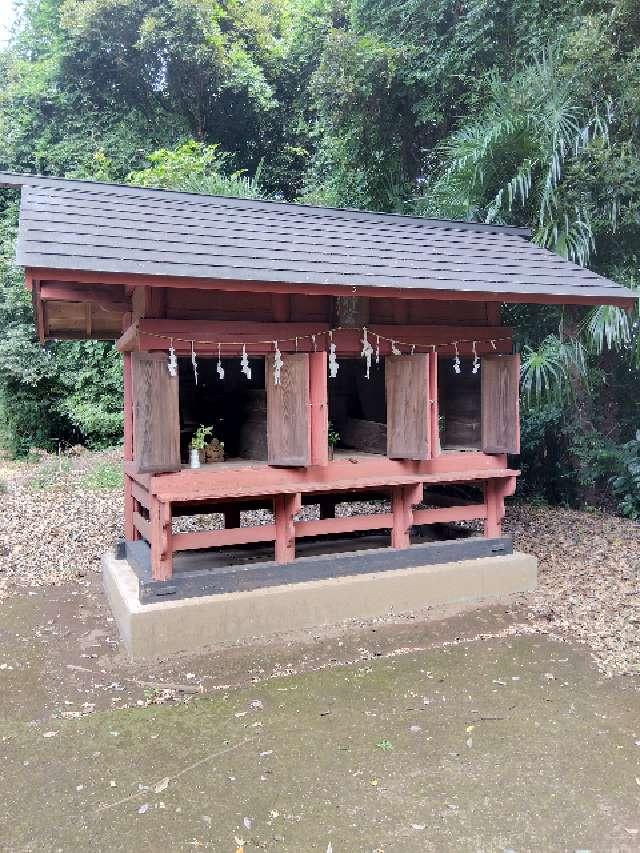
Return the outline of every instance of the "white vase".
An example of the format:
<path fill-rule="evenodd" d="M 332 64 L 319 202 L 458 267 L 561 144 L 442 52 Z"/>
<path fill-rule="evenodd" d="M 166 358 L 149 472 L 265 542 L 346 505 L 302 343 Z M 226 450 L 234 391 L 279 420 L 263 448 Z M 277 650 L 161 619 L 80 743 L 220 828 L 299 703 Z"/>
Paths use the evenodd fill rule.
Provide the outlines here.
<path fill-rule="evenodd" d="M 193 469 L 197 469 L 201 467 L 200 456 L 200 451 L 197 449 L 191 448 L 190 455 L 190 467 Z"/>

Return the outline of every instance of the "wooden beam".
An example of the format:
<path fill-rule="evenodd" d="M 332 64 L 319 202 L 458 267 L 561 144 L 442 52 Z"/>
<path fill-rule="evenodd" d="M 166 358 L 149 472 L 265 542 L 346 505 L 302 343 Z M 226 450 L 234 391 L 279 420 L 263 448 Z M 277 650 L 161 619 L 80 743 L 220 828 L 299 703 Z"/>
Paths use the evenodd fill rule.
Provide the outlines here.
<path fill-rule="evenodd" d="M 149 493 L 144 489 L 134 482 L 132 486 L 132 495 L 138 503 L 148 510 L 150 509 L 151 501 Z"/>
<path fill-rule="evenodd" d="M 272 304 L 273 320 L 277 322 L 288 322 L 290 319 L 290 298 L 288 294 L 282 293 L 274 293 L 272 296 Z"/>
<path fill-rule="evenodd" d="M 141 516 L 138 512 L 134 512 L 132 518 L 133 525 L 148 542 L 150 542 L 152 537 L 151 526 L 148 521 Z"/>
<path fill-rule="evenodd" d="M 240 354 L 242 349 L 241 341 L 245 343 L 253 356 L 264 356 L 273 353 L 273 341 L 277 339 L 282 352 L 296 352 L 296 338 L 298 352 L 314 352 L 314 347 L 310 335 L 317 334 L 316 347 L 323 350 L 328 349 L 328 333 L 332 326 L 326 323 L 264 323 L 252 321 L 222 321 L 155 319 L 142 319 L 125 330 L 116 343 L 118 350 L 123 352 L 135 350 L 150 351 L 167 349 L 172 337 L 176 351 L 182 354 L 190 353 L 192 339 L 196 342 L 199 353 L 216 355 L 218 342 L 224 345 L 224 354 L 228 356 Z M 458 340 L 461 354 L 471 354 L 473 340 L 482 341 L 476 347 L 479 354 L 494 352 L 512 352 L 512 330 L 505 327 L 455 325 L 394 325 L 382 323 L 374 325 L 373 331 L 385 338 L 427 346 L 438 345 L 443 355 L 453 354 L 452 341 Z M 361 331 L 356 329 L 341 329 L 333 334 L 340 355 L 358 355 L 361 350 Z M 383 355 L 391 354 L 391 343 L 387 340 L 380 340 L 380 350 Z M 496 349 L 490 344 L 490 340 L 496 341 Z M 410 348 L 405 345 L 404 350 L 408 352 Z"/>
<path fill-rule="evenodd" d="M 118 294 L 111 286 L 84 286 L 75 284 L 42 282 L 40 289 L 40 295 L 43 300 L 82 303 L 96 303 L 116 310 L 127 311 L 130 307 L 128 300 Z"/>
<path fill-rule="evenodd" d="M 363 531 L 385 529 L 391 529 L 393 525 L 393 513 L 375 513 L 367 516 L 347 516 L 336 518 L 327 518 L 318 520 L 294 522 L 296 537 L 350 533 L 356 531 Z"/>
<path fill-rule="evenodd" d="M 413 515 L 413 521 L 414 525 L 425 525 L 437 523 L 446 523 L 484 519 L 487 515 L 487 509 L 485 504 L 469 504 L 469 505 L 430 509 L 414 510 Z"/>
<path fill-rule="evenodd" d="M 172 538 L 172 545 L 174 552 L 180 551 L 204 549 L 214 547 L 228 547 L 253 543 L 276 541 L 276 525 L 259 525 L 254 527 L 242 527 L 219 530 L 193 532 L 174 534 Z"/>
<path fill-rule="evenodd" d="M 40 278 L 90 284 L 129 285 L 143 285 L 153 287 L 168 287 L 176 289 L 196 289 L 241 292 L 260 292 L 327 296 L 354 295 L 383 299 L 412 299 L 478 302 L 496 301 L 531 304 L 555 304 L 616 305 L 626 308 L 637 303 L 637 296 L 608 297 L 606 293 L 572 295 L 482 290 L 456 290 L 435 288 L 421 288 L 375 287 L 364 285 L 331 285 L 228 279 L 215 279 L 195 277 L 175 277 L 136 273 L 98 272 L 59 270 L 47 268 L 33 267 L 26 270 Z"/>

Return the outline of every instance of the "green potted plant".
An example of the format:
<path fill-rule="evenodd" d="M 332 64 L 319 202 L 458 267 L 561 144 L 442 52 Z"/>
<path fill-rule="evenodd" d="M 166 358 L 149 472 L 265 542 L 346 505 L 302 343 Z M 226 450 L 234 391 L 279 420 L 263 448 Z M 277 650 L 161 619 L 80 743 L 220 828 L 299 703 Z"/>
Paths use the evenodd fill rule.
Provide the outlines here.
<path fill-rule="evenodd" d="M 190 444 L 190 468 L 195 469 L 200 468 L 201 462 L 201 453 L 204 449 L 207 442 L 207 438 L 213 434 L 213 427 L 209 426 L 200 425 L 193 435 Z"/>
<path fill-rule="evenodd" d="M 328 452 L 329 461 L 332 461 L 334 456 L 334 449 L 340 440 L 340 435 L 334 428 L 331 422 L 329 422 L 328 435 L 329 454 Z"/>

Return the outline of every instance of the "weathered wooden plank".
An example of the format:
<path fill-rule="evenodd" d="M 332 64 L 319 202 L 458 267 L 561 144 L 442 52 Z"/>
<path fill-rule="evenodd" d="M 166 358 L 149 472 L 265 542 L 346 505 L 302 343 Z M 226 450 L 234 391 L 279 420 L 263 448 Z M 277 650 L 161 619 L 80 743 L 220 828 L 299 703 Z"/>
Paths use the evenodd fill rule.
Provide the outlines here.
<path fill-rule="evenodd" d="M 313 350 L 313 344 L 309 339 L 309 335 L 317 333 L 317 349 L 328 347 L 327 333 L 333 327 L 327 322 L 298 322 L 274 323 L 251 320 L 212 321 L 206 320 L 143 319 L 136 324 L 139 336 L 147 333 L 183 339 L 175 343 L 211 341 L 215 345 L 241 339 L 248 344 L 263 341 L 273 349 L 273 340 L 288 338 L 280 341 L 280 349 L 289 346 L 295 350 L 295 337 L 308 339 L 298 341 L 298 347 L 307 346 Z M 509 339 L 509 346 L 512 333 L 511 328 L 462 323 L 458 325 L 449 322 L 440 324 L 399 324 L 377 323 L 373 330 L 382 336 L 424 345 L 445 344 L 457 339 L 465 349 L 470 351 L 471 340 L 481 338 L 486 342 L 491 339 Z M 335 334 L 340 352 L 359 353 L 362 347 L 362 330 L 340 329 Z M 380 346 L 383 353 L 391 352 L 389 343 L 381 339 Z M 159 341 L 157 345 L 166 347 L 168 341 Z"/>
<path fill-rule="evenodd" d="M 481 446 L 484 453 L 520 453 L 519 393 L 520 359 L 517 355 L 488 355 L 483 357 L 481 370 L 482 386 L 482 403 Z"/>
<path fill-rule="evenodd" d="M 361 516 L 344 516 L 336 518 L 326 518 L 318 520 L 300 521 L 294 523 L 296 538 L 331 534 L 335 535 L 360 531 L 391 529 L 393 525 L 393 513 L 376 513 L 371 515 Z"/>
<path fill-rule="evenodd" d="M 226 547 L 254 543 L 276 541 L 276 525 L 262 525 L 254 527 L 242 527 L 219 530 L 190 532 L 172 534 L 172 544 L 174 552 L 181 551 L 203 549 L 214 547 Z"/>
<path fill-rule="evenodd" d="M 414 525 L 422 525 L 440 523 L 446 523 L 484 519 L 487 515 L 487 509 L 485 504 L 468 504 L 463 506 L 459 506 L 438 508 L 415 510 L 413 512 L 413 521 Z"/>
<path fill-rule="evenodd" d="M 287 355 L 281 369 L 280 382 L 276 385 L 274 379 L 274 356 L 267 356 L 265 363 L 265 378 L 267 393 L 267 437 L 269 465 L 280 466 L 305 466 L 310 464 L 310 444 L 311 438 L 309 408 L 309 355 L 301 353 Z"/>
<path fill-rule="evenodd" d="M 250 498 L 276 494 L 303 492 L 320 495 L 325 492 L 340 492 L 423 483 L 452 483 L 482 481 L 491 478 L 505 478 L 517 476 L 519 472 L 499 465 L 481 468 L 480 464 L 491 457 L 480 456 L 472 460 L 478 467 L 473 469 L 463 466 L 471 464 L 467 454 L 444 454 L 436 459 L 424 464 L 413 463 L 405 467 L 407 463 L 374 457 L 366 461 L 356 459 L 352 462 L 335 461 L 324 467 L 280 469 L 267 466 L 227 467 L 216 465 L 194 471 L 186 469 L 177 474 L 167 474 L 150 478 L 149 490 L 165 500 L 185 501 Z M 432 464 L 441 461 L 454 463 L 450 469 Z M 450 460 L 450 456 L 463 458 Z"/>
<path fill-rule="evenodd" d="M 151 497 L 148 491 L 133 481 L 131 489 L 133 498 L 146 509 L 149 510 L 151 505 Z"/>
<path fill-rule="evenodd" d="M 92 302 L 115 309 L 122 312 L 129 310 L 129 301 L 125 298 L 124 293 L 118 294 L 114 289 L 107 286 L 80 286 L 71 284 L 42 282 L 40 288 L 40 295 L 43 300 L 50 301 L 74 302 L 83 303 Z"/>
<path fill-rule="evenodd" d="M 387 412 L 387 455 L 392 459 L 426 460 L 430 458 L 429 383 L 429 354 L 415 354 L 414 355 L 394 356 L 385 358 L 385 373 Z"/>
<path fill-rule="evenodd" d="M 141 473 L 176 471 L 180 469 L 178 378 L 170 376 L 167 369 L 166 356 L 162 354 L 135 352 L 132 357 L 134 416 L 134 457 L 138 469 Z"/>
<path fill-rule="evenodd" d="M 133 525 L 140 533 L 146 541 L 150 542 L 152 537 L 151 526 L 149 522 L 141 516 L 137 511 L 132 514 L 132 521 Z"/>

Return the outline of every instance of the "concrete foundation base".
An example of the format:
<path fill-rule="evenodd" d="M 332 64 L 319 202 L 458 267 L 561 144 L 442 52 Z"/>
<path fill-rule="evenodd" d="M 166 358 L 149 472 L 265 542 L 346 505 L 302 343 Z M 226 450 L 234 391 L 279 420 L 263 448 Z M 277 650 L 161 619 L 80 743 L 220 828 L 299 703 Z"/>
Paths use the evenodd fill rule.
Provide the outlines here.
<path fill-rule="evenodd" d="M 352 618 L 369 618 L 410 611 L 425 607 L 471 601 L 533 590 L 537 579 L 537 560 L 532 556 L 521 553 L 327 579 L 142 605 L 139 599 L 138 578 L 127 561 L 118 559 L 110 552 L 103 557 L 103 577 L 105 589 L 124 644 L 131 656 L 136 659 L 204 651 L 209 647 L 291 631 L 336 624 Z"/>

